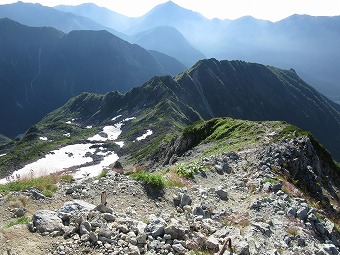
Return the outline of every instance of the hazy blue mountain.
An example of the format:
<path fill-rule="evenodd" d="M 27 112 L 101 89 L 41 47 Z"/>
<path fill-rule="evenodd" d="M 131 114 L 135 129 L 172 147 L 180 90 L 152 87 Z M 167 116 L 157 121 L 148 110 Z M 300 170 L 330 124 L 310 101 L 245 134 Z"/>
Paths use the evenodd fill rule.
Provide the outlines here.
<path fill-rule="evenodd" d="M 155 7 L 151 11 L 134 21 L 135 23 L 127 33 L 154 28 L 160 25 L 171 26 L 177 29 L 192 45 L 206 56 L 221 59 L 236 59 L 266 64 L 288 69 L 293 67 L 305 79 L 312 77 L 314 81 L 319 80 L 319 84 L 311 83 L 317 89 L 336 102 L 340 96 L 340 74 L 337 69 L 340 64 L 340 48 L 336 45 L 340 45 L 340 16 L 330 17 L 316 17 L 305 15 L 294 15 L 275 23 L 246 16 L 235 20 L 224 20 L 214 19 L 210 20 L 197 13 L 185 9 L 170 1 Z"/>
<path fill-rule="evenodd" d="M 100 7 L 92 3 L 86 3 L 74 6 L 68 5 L 60 5 L 53 7 L 56 9 L 64 12 L 68 12 L 73 13 L 77 15 L 89 18 L 107 27 L 112 28 L 118 31 L 123 31 L 129 28 L 133 22 L 134 18 L 128 17 L 103 7 Z"/>
<path fill-rule="evenodd" d="M 90 18 L 101 24 L 119 31 L 129 32 L 130 36 L 122 37 L 132 43 L 136 43 L 147 49 L 155 50 L 176 58 L 187 66 L 191 66 L 199 60 L 204 58 L 205 56 L 191 45 L 183 35 L 173 26 L 162 26 L 162 21 L 159 20 L 150 13 L 150 22 L 153 24 L 146 25 L 148 22 L 144 15 L 142 18 L 130 18 L 94 4 L 82 4 L 75 6 L 69 6 L 63 5 L 54 7 L 57 9 L 63 11 L 71 12 L 75 14 Z M 170 16 L 174 16 L 170 19 L 178 18 L 178 11 L 180 10 L 184 11 L 182 15 L 184 16 L 191 12 L 180 7 L 169 1 L 163 9 L 160 4 L 161 11 L 166 12 L 169 17 L 165 17 L 162 13 L 162 19 L 165 18 L 164 23 L 169 23 Z M 196 13 L 192 16 L 197 16 L 204 21 L 204 17 Z M 198 20 L 193 18 L 193 24 Z M 168 8 L 173 10 L 171 14 Z M 154 13 L 158 13 L 157 9 Z"/>
<path fill-rule="evenodd" d="M 149 52 L 161 66 L 163 66 L 165 70 L 174 76 L 186 70 L 188 68 L 187 67 L 176 59 L 165 54 L 157 51 L 151 50 L 149 50 Z"/>
<path fill-rule="evenodd" d="M 6 18 L 0 20 L 0 117 L 2 121 L 0 128 L 0 133 L 10 137 L 13 137 L 22 132 L 52 110 L 62 105 L 69 99 L 85 91 L 99 93 L 106 93 L 113 90 L 124 92 L 147 81 L 152 77 L 156 75 L 173 74 L 174 66 L 168 71 L 145 49 L 135 44 L 131 44 L 106 31 L 73 31 L 67 34 L 53 28 L 44 27 L 42 28 L 25 26 Z M 179 70 L 183 66 L 179 63 L 173 62 L 173 65 L 179 64 Z"/>
<path fill-rule="evenodd" d="M 338 161 L 340 157 L 340 105 L 336 104 L 322 95 L 302 80 L 294 70 L 284 70 L 259 64 L 240 61 L 218 61 L 214 59 L 200 61 L 188 70 L 174 77 L 166 76 L 153 78 L 142 86 L 133 89 L 125 94 L 113 92 L 101 96 L 86 93 L 74 98 L 44 119 L 45 125 L 50 125 L 56 121 L 63 121 L 72 117 L 81 120 L 84 126 L 93 123 L 103 123 L 118 115 L 139 117 L 137 122 L 123 128 L 135 134 L 149 128 L 155 131 L 154 142 L 160 142 L 159 137 L 165 137 L 172 130 L 177 129 L 198 120 L 209 119 L 216 117 L 230 117 L 251 120 L 282 120 L 293 124 L 305 130 L 310 130 L 317 138 L 333 155 Z M 134 144 L 130 149 L 136 149 Z"/>
<path fill-rule="evenodd" d="M 203 54 L 191 46 L 183 35 L 179 31 L 172 27 L 166 26 L 161 26 L 163 27 L 158 27 L 138 33 L 132 36 L 130 40 L 135 43 L 147 49 L 151 50 L 155 50 L 164 53 L 177 59 L 181 62 L 187 66 L 191 66 L 194 63 L 201 59 L 206 58 Z"/>
<path fill-rule="evenodd" d="M 24 3 L 19 1 L 19 2 L 12 4 L 8 4 L 0 5 L 0 18 L 8 18 L 29 26 L 41 27 L 45 26 L 52 27 L 56 28 L 66 33 L 67 33 L 73 30 L 106 30 L 122 38 L 126 36 L 125 35 L 111 28 L 102 25 L 93 20 L 86 17 L 78 16 L 72 13 L 63 12 L 50 7 L 47 7 L 40 4 Z"/>

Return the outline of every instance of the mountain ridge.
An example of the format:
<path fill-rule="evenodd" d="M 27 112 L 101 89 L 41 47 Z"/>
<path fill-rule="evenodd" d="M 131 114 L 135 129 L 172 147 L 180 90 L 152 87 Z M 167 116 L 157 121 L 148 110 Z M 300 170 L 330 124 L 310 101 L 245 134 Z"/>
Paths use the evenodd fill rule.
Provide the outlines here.
<path fill-rule="evenodd" d="M 9 19 L 0 19 L 0 32 L 2 36 L 0 53 L 2 57 L 0 61 L 1 69 L 0 93 L 1 101 L 7 107 L 1 107 L 0 113 L 4 124 L 0 129 L 0 133 L 12 137 L 24 132 L 28 127 L 41 119 L 44 115 L 65 103 L 69 99 L 84 91 L 100 93 L 106 93 L 113 90 L 125 91 L 146 81 L 155 75 L 164 75 L 169 73 L 148 51 L 137 45 L 131 44 L 104 30 L 100 31 L 73 31 L 67 34 L 53 28 L 44 27 L 44 28 L 26 26 Z M 173 61 L 173 65 L 177 65 L 182 68 L 181 64 Z M 163 55 L 163 62 L 167 62 L 167 56 Z"/>
<path fill-rule="evenodd" d="M 129 131 L 122 135 L 122 139 L 141 133 L 147 127 L 155 132 L 148 149 L 156 149 L 169 134 L 174 134 L 182 129 L 187 125 L 199 120 L 205 120 L 217 117 L 228 117 L 260 121 L 269 120 L 281 120 L 295 125 L 304 130 L 310 130 L 315 137 L 330 151 L 336 160 L 340 158 L 338 147 L 340 136 L 340 106 L 326 98 L 298 77 L 294 70 L 284 70 L 260 64 L 237 61 L 218 61 L 214 59 L 200 61 L 191 68 L 174 77 L 169 76 L 155 77 L 140 87 L 134 88 L 125 94 L 113 92 L 101 96 L 87 93 L 72 99 L 62 107 L 45 117 L 42 123 L 48 126 L 55 121 L 67 120 L 74 117 L 87 125 L 94 123 L 107 123 L 115 116 L 122 115 L 127 117 L 134 117 L 138 119 L 122 128 Z M 122 150 L 134 154 L 133 158 L 144 158 L 153 152 L 148 150 L 148 154 L 138 154 L 139 148 L 132 144 L 126 144 Z"/>

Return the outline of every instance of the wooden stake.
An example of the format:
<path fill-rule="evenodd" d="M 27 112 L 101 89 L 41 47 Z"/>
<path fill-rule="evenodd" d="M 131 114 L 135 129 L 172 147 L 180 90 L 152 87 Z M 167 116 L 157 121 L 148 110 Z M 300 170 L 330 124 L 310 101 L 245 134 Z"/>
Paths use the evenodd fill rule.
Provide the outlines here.
<path fill-rule="evenodd" d="M 107 201 L 106 202 L 107 197 L 107 192 L 105 191 L 104 190 L 101 194 L 101 204 L 105 205 L 106 207 Z"/>

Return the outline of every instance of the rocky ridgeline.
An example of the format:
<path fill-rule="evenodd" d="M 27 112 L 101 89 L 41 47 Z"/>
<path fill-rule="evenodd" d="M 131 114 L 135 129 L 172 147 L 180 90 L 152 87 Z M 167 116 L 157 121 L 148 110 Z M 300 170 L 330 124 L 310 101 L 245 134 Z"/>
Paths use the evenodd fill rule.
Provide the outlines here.
<path fill-rule="evenodd" d="M 311 186 L 314 180 L 329 177 L 308 138 L 298 137 L 294 139 L 285 139 L 273 144 L 227 153 L 202 159 L 200 163 L 207 168 L 203 171 L 196 171 L 193 179 L 187 182 L 186 188 L 167 187 L 161 192 L 152 191 L 143 184 L 132 179 L 125 175 L 110 171 L 107 176 L 98 179 L 85 179 L 72 184 L 62 184 L 59 193 L 70 200 L 57 210 L 40 210 L 34 213 L 29 229 L 42 235 L 56 237 L 56 241 L 50 249 L 49 254 L 196 254 L 200 251 L 222 254 L 223 244 L 230 238 L 232 247 L 224 254 L 339 254 L 340 235 L 334 223 L 327 218 L 327 213 L 310 204 L 293 184 L 278 178 L 278 173 L 285 173 L 291 177 L 296 172 L 305 177 L 307 187 Z M 109 194 L 106 206 L 95 199 L 104 190 Z M 321 182 L 317 182 L 313 187 L 321 188 L 316 190 L 321 198 L 325 196 Z M 336 205 L 329 206 L 336 212 Z"/>

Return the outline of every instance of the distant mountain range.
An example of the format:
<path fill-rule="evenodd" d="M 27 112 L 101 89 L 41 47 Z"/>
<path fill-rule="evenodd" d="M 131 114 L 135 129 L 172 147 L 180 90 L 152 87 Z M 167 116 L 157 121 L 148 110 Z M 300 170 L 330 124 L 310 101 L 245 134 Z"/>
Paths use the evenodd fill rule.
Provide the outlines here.
<path fill-rule="evenodd" d="M 124 126 L 126 137 L 143 132 L 146 128 L 154 131 L 154 142 L 159 144 L 163 138 L 184 126 L 198 120 L 209 119 L 216 117 L 229 117 L 253 120 L 283 120 L 293 124 L 305 130 L 310 130 L 338 161 L 340 158 L 340 106 L 325 97 L 301 80 L 294 70 L 284 70 L 264 65 L 239 61 L 219 61 L 213 59 L 199 61 L 188 70 L 174 77 L 167 76 L 155 77 L 141 87 L 134 88 L 124 95 L 119 93 L 113 92 L 101 96 L 85 93 L 71 100 L 62 107 L 47 116 L 43 121 L 46 125 L 60 121 L 64 122 L 68 119 L 75 118 L 85 126 L 94 123 L 105 123 L 110 122 L 111 118 L 118 115 L 138 117 L 134 124 Z M 125 150 L 138 150 L 134 144 L 124 146 Z M 154 146 L 146 146 L 145 148 L 151 148 Z"/>
<path fill-rule="evenodd" d="M 106 93 L 113 90 L 124 92 L 147 81 L 155 75 L 177 74 L 179 70 L 186 69 L 181 63 L 163 54 L 151 53 L 136 44 L 131 44 L 106 31 L 73 31 L 67 34 L 52 28 L 39 28 L 25 26 L 9 19 L 0 19 L 0 106 L 0 118 L 2 122 L 0 129 L 0 134 L 13 137 L 23 132 L 31 125 L 35 123 L 48 113 L 63 104 L 72 97 L 76 96 L 85 91 L 99 93 Z M 164 63 L 168 66 L 163 67 L 160 63 Z"/>
<path fill-rule="evenodd" d="M 66 33 L 67 33 L 73 30 L 106 30 L 113 34 L 123 38 L 125 35 L 109 27 L 104 26 L 91 19 L 87 17 L 81 16 L 76 15 L 70 12 L 63 12 L 56 9 L 44 6 L 40 4 L 25 3 L 18 1 L 17 3 L 11 4 L 0 5 L 0 18 L 8 18 L 29 26 L 40 27 L 48 26 L 49 27 L 53 27 Z"/>
<path fill-rule="evenodd" d="M 208 19 L 198 13 L 183 8 L 170 1 L 154 8 L 143 16 L 136 18 L 128 18 L 104 8 L 99 8 L 92 4 L 85 4 L 73 7 L 67 6 L 58 6 L 57 9 L 67 11 L 93 19 L 104 25 L 126 34 L 131 35 L 153 29 L 160 26 L 172 27 L 178 30 L 194 48 L 201 52 L 208 58 L 213 57 L 218 59 L 241 60 L 271 65 L 286 69 L 294 68 L 302 78 L 306 80 L 318 90 L 334 101 L 340 102 L 340 74 L 338 70 L 340 63 L 340 29 L 340 16 L 332 17 L 316 17 L 304 15 L 294 15 L 275 23 L 250 17 L 244 17 L 234 20 Z M 153 49 L 147 45 L 143 46 L 148 49 Z"/>

